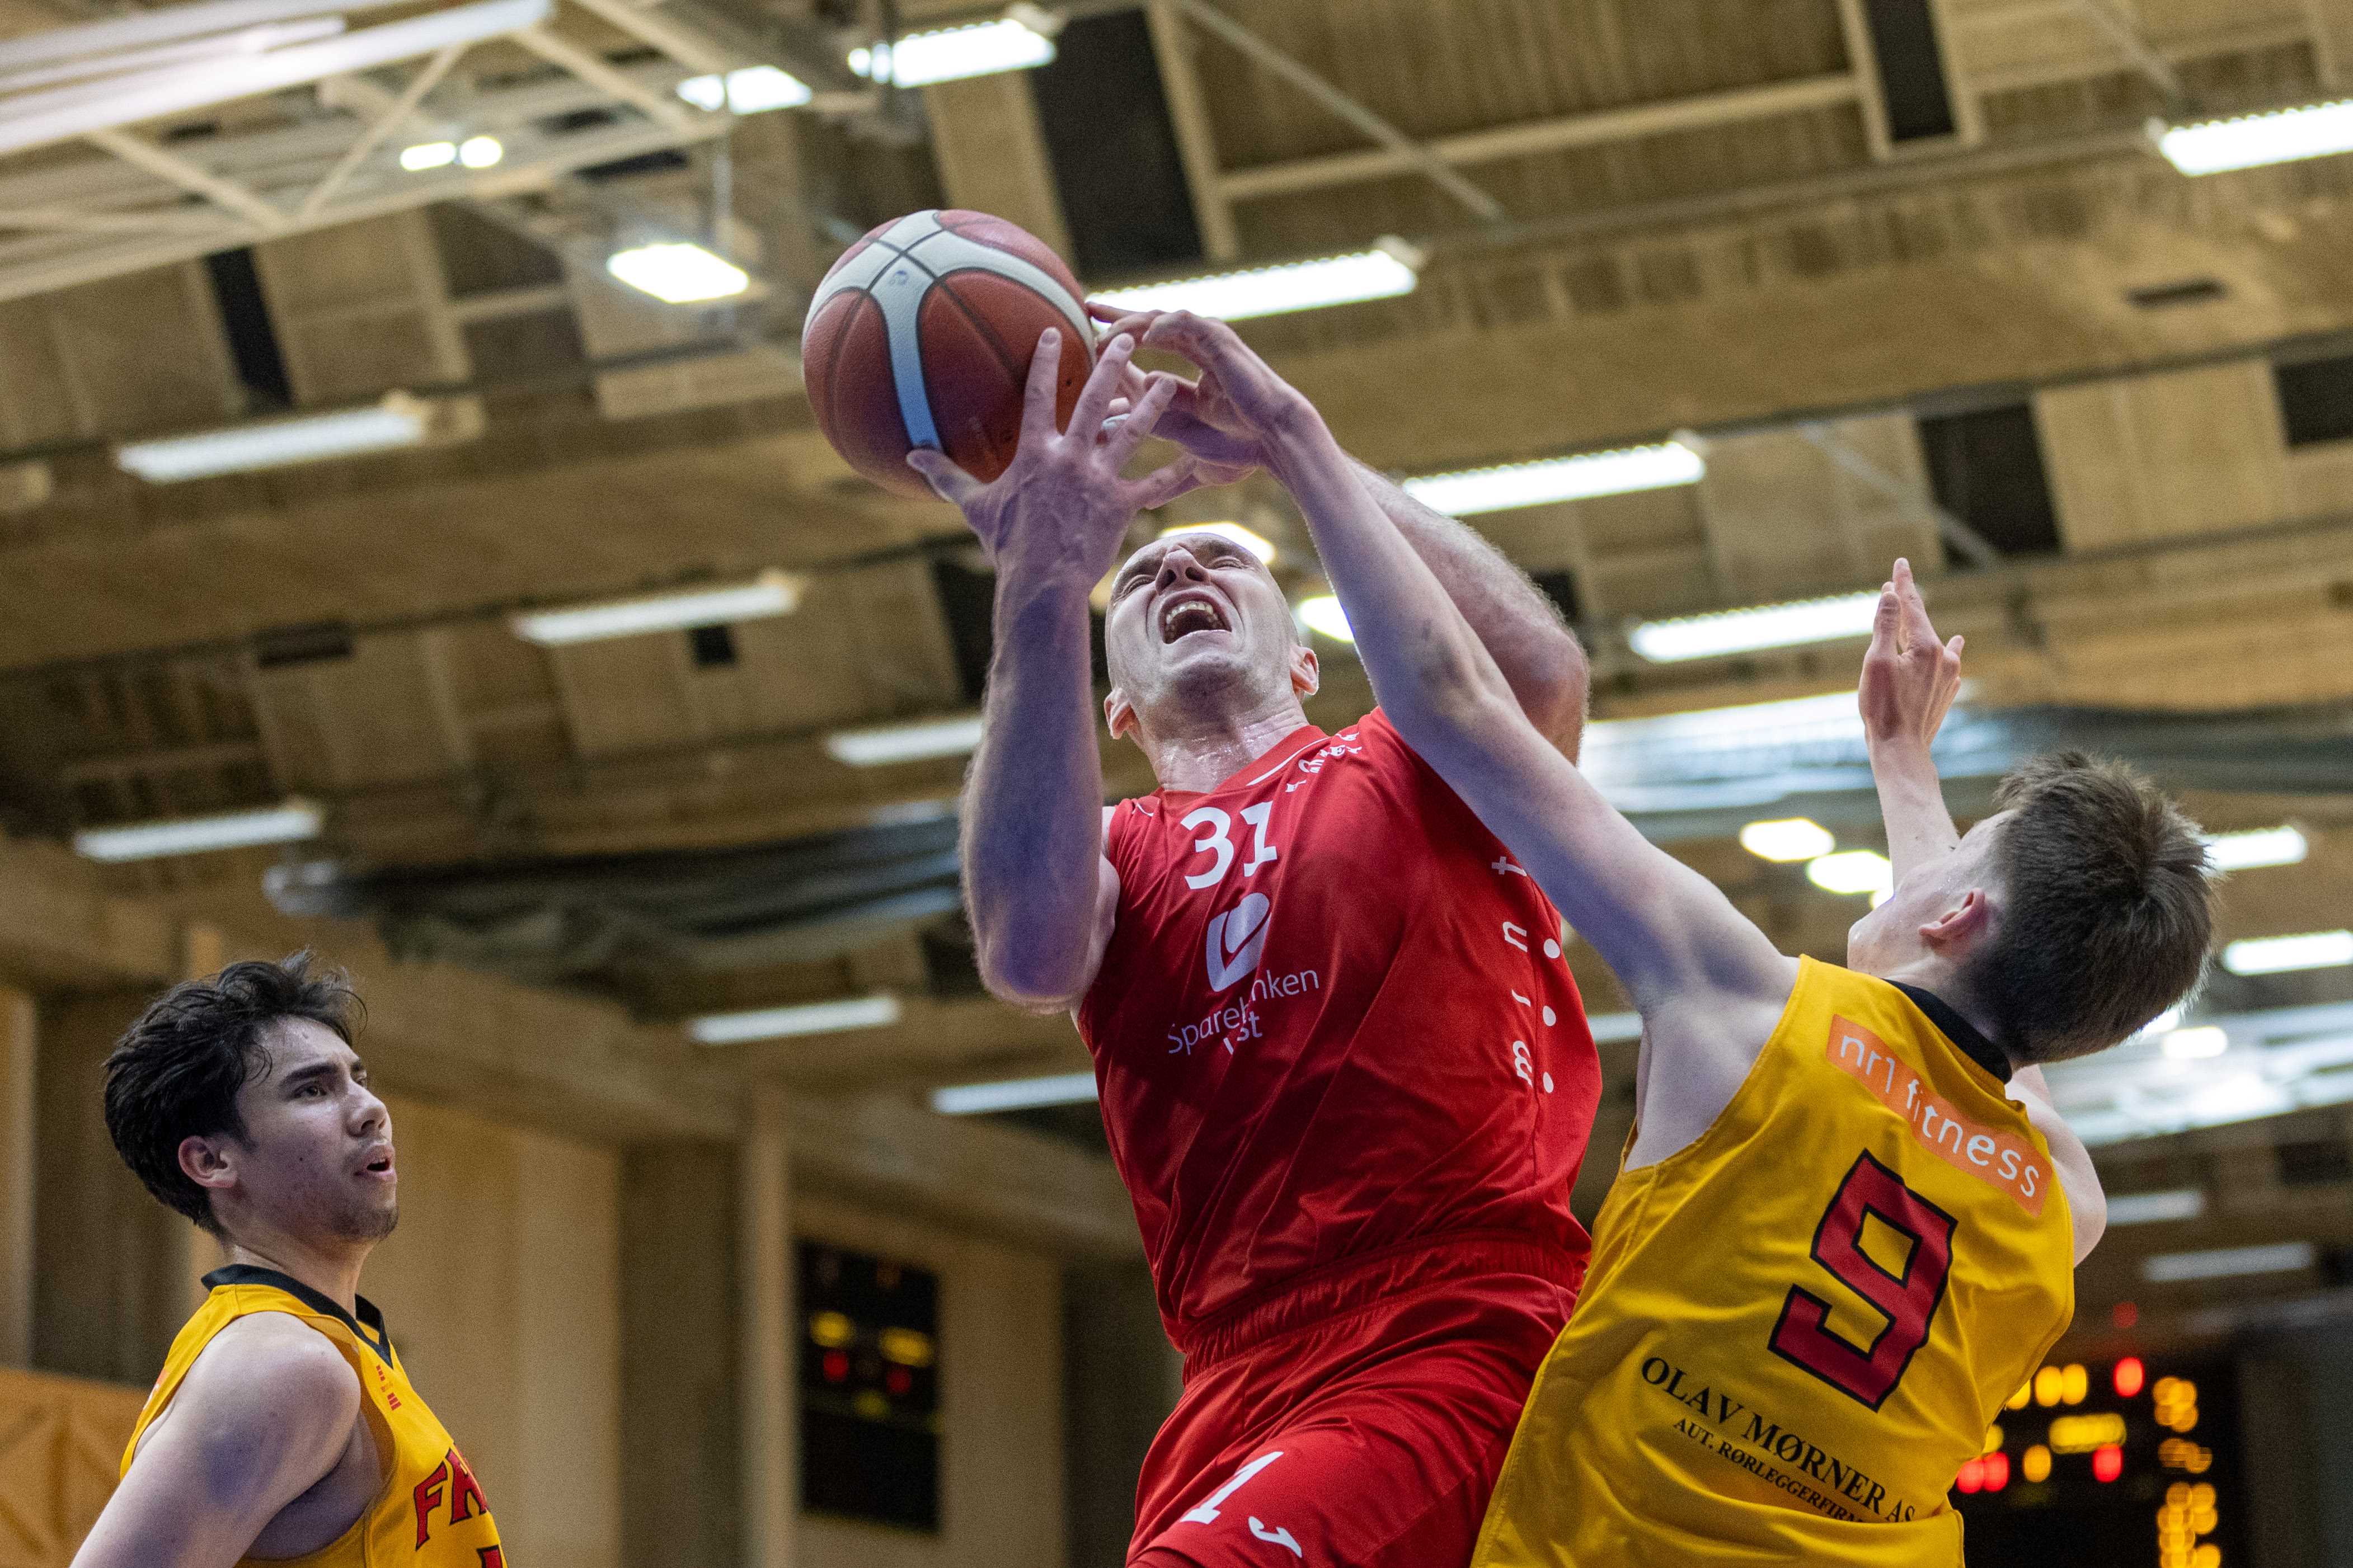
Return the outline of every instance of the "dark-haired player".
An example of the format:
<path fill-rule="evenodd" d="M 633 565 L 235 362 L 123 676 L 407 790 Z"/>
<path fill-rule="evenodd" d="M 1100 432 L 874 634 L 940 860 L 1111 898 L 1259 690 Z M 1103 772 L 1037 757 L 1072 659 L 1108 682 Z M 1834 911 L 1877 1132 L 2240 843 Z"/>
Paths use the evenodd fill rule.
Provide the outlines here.
<path fill-rule="evenodd" d="M 2105 1206 L 2084 1149 L 2050 1109 L 2038 1066 L 2116 1045 L 2196 984 L 2212 927 L 2204 846 L 2193 823 L 2128 771 L 2070 753 L 2027 764 L 2004 783 L 1995 813 L 1960 836 L 1943 805 L 1927 747 L 1958 686 L 1958 645 L 1940 646 L 1903 563 L 1883 594 L 1861 696 L 1897 879 L 1892 896 L 1852 929 L 1848 968 L 1785 956 L 1707 880 L 1650 843 L 1522 715 L 1484 648 L 1419 557 L 1380 513 L 1309 405 L 1222 324 L 1176 316 L 1129 323 L 1205 367 L 1209 415 L 1260 435 L 1271 468 L 1300 501 L 1387 713 L 1513 850 L 1613 968 L 1643 1014 L 1635 1131 L 1599 1223 L 1587 1292 L 1532 1391 L 1472 1560 L 1482 1568 L 1763 1563 L 1959 1568 L 1961 1527 L 1947 1492 L 1994 1415 L 2070 1321 L 2073 1267 L 2101 1234 Z"/>
<path fill-rule="evenodd" d="M 117 1150 L 156 1198 L 219 1238 L 228 1263 L 205 1278 L 211 1295 L 177 1337 L 125 1453 L 120 1484 L 74 1561 L 74 1568 L 227 1568 L 241 1563 L 284 1568 L 501 1568 L 500 1540 L 472 1471 L 405 1375 L 378 1311 L 356 1292 L 363 1263 L 396 1224 L 397 1205 L 391 1121 L 351 1042 L 354 995 L 341 973 L 316 973 L 302 953 L 279 963 L 241 963 L 168 991 L 131 1026 L 107 1062 L 105 1116 Z"/>
<path fill-rule="evenodd" d="M 1279 584 L 1255 556 L 1212 532 L 1178 533 L 1137 551 L 1118 572 L 1108 615 L 1109 728 L 1145 752 L 1162 787 L 1105 810 L 1090 668 L 1090 591 L 1110 568 L 1137 508 L 1171 487 L 1118 472 L 1175 393 L 1143 391 L 1125 427 L 1100 435 L 1134 345 L 1115 335 L 1067 427 L 1054 428 L 1051 344 L 1041 345 L 1020 448 L 1005 475 L 984 486 L 927 451 L 915 460 L 965 511 L 997 568 L 994 656 L 982 742 L 965 799 L 965 873 L 983 974 L 997 994 L 1039 1010 L 1071 1009 L 1093 1057 L 1113 1154 L 1133 1198 L 1167 1331 L 1186 1357 L 1184 1393 L 1145 1463 L 1131 1564 L 1461 1568 L 1534 1372 L 1575 1299 L 1588 1245 L 1567 1203 L 1599 1088 L 1594 1049 L 1558 942 L 1559 917 L 1535 883 L 1377 711 L 1329 734 L 1303 716 L 1319 672 Z M 1398 528 L 1473 624 L 1535 725 L 1573 749 L 1584 714 L 1583 656 L 1546 599 L 1471 530 L 1385 489 Z M 1159 432 L 1196 443 L 1192 476 L 1231 478 L 1257 458 L 1177 409 Z"/>

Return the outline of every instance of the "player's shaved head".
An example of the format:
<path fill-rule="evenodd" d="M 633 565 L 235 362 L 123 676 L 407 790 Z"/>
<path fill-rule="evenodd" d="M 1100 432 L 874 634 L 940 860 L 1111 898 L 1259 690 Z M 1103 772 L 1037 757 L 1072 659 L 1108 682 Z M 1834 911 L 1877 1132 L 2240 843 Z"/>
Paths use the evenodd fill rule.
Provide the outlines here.
<path fill-rule="evenodd" d="M 1293 701 L 1316 689 L 1316 658 L 1301 642 L 1285 595 L 1267 567 L 1248 547 L 1213 530 L 1183 531 L 1155 541 L 1134 552 L 1113 575 L 1103 639 L 1113 690 L 1106 710 L 1114 732 L 1168 732 L 1213 710 L 1247 710 Z"/>

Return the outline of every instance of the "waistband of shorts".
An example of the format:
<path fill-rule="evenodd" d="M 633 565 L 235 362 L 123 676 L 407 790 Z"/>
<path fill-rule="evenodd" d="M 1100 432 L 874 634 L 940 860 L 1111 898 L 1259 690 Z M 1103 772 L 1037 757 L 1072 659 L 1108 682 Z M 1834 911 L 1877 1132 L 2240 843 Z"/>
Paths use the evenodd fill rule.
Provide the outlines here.
<path fill-rule="evenodd" d="M 1393 1299 L 1469 1278 L 1504 1274 L 1535 1277 L 1574 1293 L 1582 1284 L 1587 1258 L 1554 1244 L 1504 1231 L 1459 1231 L 1416 1238 L 1335 1261 L 1265 1286 L 1207 1320 L 1180 1329 L 1176 1343 L 1191 1373 L 1289 1333 L 1330 1322 L 1334 1318 Z"/>

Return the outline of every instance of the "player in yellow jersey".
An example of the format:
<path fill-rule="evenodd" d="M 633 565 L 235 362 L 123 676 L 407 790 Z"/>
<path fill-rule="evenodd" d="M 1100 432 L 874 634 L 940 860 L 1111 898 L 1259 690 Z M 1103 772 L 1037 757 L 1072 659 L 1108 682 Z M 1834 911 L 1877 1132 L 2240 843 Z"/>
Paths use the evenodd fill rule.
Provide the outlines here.
<path fill-rule="evenodd" d="M 354 995 L 341 973 L 314 973 L 302 953 L 279 963 L 242 963 L 167 992 L 131 1028 L 108 1060 L 104 1110 L 117 1150 L 156 1197 L 219 1238 L 228 1263 L 205 1279 L 211 1294 L 176 1339 L 124 1455 L 121 1483 L 74 1561 L 74 1568 L 222 1568 L 265 1562 L 274 1568 L 504 1568 L 499 1536 L 471 1468 L 406 1377 L 379 1313 L 356 1291 L 363 1263 L 397 1220 L 397 1186 L 390 1119 L 351 1042 Z"/>
<path fill-rule="evenodd" d="M 1250 435 L 1300 503 L 1385 713 L 1496 834 L 1617 973 L 1644 1017 L 1634 1132 L 1597 1226 L 1584 1297 L 1540 1372 L 1492 1500 L 1473 1562 L 1482 1568 L 1790 1563 L 1959 1568 L 1961 1528 L 1947 1492 L 1999 1409 L 2070 1321 L 2073 1265 L 2099 1237 L 2105 1207 L 2085 1152 L 2051 1110 L 2037 1065 L 2116 1045 L 2195 984 L 2211 932 L 2204 848 L 2193 824 L 2130 773 L 2070 755 L 2026 765 L 2004 784 L 1997 812 L 1960 837 L 1943 805 L 1927 746 L 1958 688 L 1957 645 L 1940 647 L 1904 566 L 1883 594 L 1862 700 L 1897 879 L 1892 897 L 1852 929 L 1848 968 L 1785 956 L 1708 881 L 1651 844 L 1519 711 L 1506 684 L 1437 581 L 1364 492 L 1313 409 L 1223 325 L 1174 313 L 1120 323 L 1205 368 L 1172 412 Z M 1504 1063 L 1498 1041 L 1497 1093 L 1537 1093 Z"/>

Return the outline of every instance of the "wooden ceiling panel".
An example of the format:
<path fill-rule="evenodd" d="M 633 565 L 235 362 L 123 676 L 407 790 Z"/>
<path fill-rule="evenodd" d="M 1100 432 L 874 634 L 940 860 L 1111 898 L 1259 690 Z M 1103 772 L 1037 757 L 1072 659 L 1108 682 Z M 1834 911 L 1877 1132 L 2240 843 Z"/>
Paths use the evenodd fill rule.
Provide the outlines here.
<path fill-rule="evenodd" d="M 2245 527 L 2287 515 L 2285 456 L 2272 373 L 2267 361 L 2246 361 L 2208 368 L 2058 389 L 2038 395 L 2036 405 L 2064 536 L 2075 551 Z"/>
<path fill-rule="evenodd" d="M 302 747 L 286 761 L 300 772 L 289 781 L 292 787 L 324 784 L 341 790 L 448 776 L 464 763 L 437 699 L 422 640 L 411 633 L 359 637 L 350 657 L 259 673 L 256 683 L 269 710 L 269 728 Z"/>
<path fill-rule="evenodd" d="M 1696 489 L 1718 577 L 1731 597 L 1756 601 L 1785 599 L 1877 575 L 1900 553 L 1927 563 L 1940 559 L 1934 531 L 1882 491 L 1867 487 L 1798 433 L 1769 432 L 1709 442 L 1707 476 Z M 1839 422 L 1829 436 L 1898 482 L 1925 490 L 1926 479 L 1915 423 L 1908 414 Z"/>
<path fill-rule="evenodd" d="M 1862 166 L 1870 155 L 1862 116 L 1852 104 L 1772 116 L 1729 126 L 1708 126 L 1468 165 L 1462 173 L 1517 217 L 1560 216 Z M 1273 195 L 1240 203 L 1237 215 L 1244 242 L 1255 251 L 1276 255 L 1359 244 L 1370 234 L 1430 235 L 1461 230 L 1472 222 L 1458 202 L 1422 174 L 1355 182 L 1311 192 Z"/>
<path fill-rule="evenodd" d="M 283 239 L 256 247 L 255 258 L 297 401 L 316 405 L 362 398 L 390 389 L 463 382 L 472 374 L 458 324 L 448 309 L 448 289 L 429 222 L 422 211 L 409 211 Z"/>
<path fill-rule="evenodd" d="M 219 421 L 237 407 L 225 344 L 201 267 L 191 263 L 82 286 L 47 298 L 59 355 L 60 382 L 52 391 L 79 411 L 84 429 L 120 433 L 143 433 Z"/>
<path fill-rule="evenodd" d="M 1308 4 L 1250 6 L 1238 16 L 1271 44 L 1314 67 L 1345 92 L 1413 135 L 1430 137 L 1845 69 L 1845 47 L 1833 0 L 1772 0 L 1733 7 L 1704 0 L 1480 0 L 1440 5 L 1411 0 L 1316 0 Z M 1223 163 L 1233 169 L 1359 149 L 1361 135 L 1219 41 L 1206 40 L 1199 66 Z"/>
<path fill-rule="evenodd" d="M 708 735 L 710 728 L 693 680 L 685 634 L 671 632 L 576 644 L 545 650 L 577 753 L 588 759 L 673 746 Z"/>

